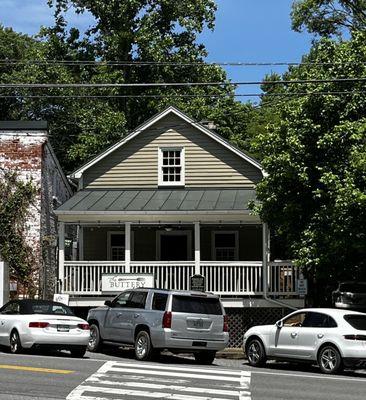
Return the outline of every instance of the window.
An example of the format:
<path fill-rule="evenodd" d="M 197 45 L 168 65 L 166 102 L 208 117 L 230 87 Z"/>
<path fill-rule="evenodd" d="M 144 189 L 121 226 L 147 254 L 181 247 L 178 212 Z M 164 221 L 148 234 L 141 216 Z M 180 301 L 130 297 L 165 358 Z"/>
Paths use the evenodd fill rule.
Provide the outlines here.
<path fill-rule="evenodd" d="M 159 186 L 180 186 L 184 185 L 185 180 L 184 161 L 184 148 L 159 148 L 158 167 L 159 168 L 158 181 Z"/>
<path fill-rule="evenodd" d="M 125 258 L 125 234 L 122 232 L 108 232 L 108 259 L 112 261 L 123 261 Z"/>
<path fill-rule="evenodd" d="M 354 329 L 359 330 L 366 330 L 366 317 L 365 315 L 353 314 L 348 314 L 350 315 L 345 315 L 344 318 Z"/>
<path fill-rule="evenodd" d="M 153 310 L 165 311 L 168 296 L 167 294 L 159 293 L 154 293 L 152 307 Z"/>
<path fill-rule="evenodd" d="M 302 324 L 302 327 L 309 327 L 326 328 L 330 328 L 337 327 L 337 325 L 334 319 L 328 315 L 322 313 L 314 312 L 308 312 L 305 319 Z"/>
<path fill-rule="evenodd" d="M 302 326 L 306 316 L 306 313 L 298 313 L 292 315 L 283 321 L 283 326 L 286 327 L 298 327 Z"/>
<path fill-rule="evenodd" d="M 147 295 L 147 292 L 137 291 L 139 292 L 133 292 L 127 302 L 127 305 L 125 305 L 129 308 L 137 308 L 144 309 Z"/>
<path fill-rule="evenodd" d="M 172 307 L 172 311 L 177 312 L 200 314 L 222 315 L 222 310 L 220 302 L 218 298 L 190 297 L 192 296 L 178 296 L 174 295 L 173 298 Z"/>
<path fill-rule="evenodd" d="M 16 302 L 12 302 L 2 308 L 1 313 L 2 314 L 7 314 L 11 315 L 15 314 L 19 314 L 19 312 L 20 308 L 18 303 Z"/>
<path fill-rule="evenodd" d="M 238 231 L 217 231 L 213 233 L 213 253 L 212 258 L 216 261 L 234 261 L 238 260 Z"/>
<path fill-rule="evenodd" d="M 122 292 L 117 298 L 113 300 L 113 307 L 127 307 L 127 303 L 131 294 L 131 292 Z"/>

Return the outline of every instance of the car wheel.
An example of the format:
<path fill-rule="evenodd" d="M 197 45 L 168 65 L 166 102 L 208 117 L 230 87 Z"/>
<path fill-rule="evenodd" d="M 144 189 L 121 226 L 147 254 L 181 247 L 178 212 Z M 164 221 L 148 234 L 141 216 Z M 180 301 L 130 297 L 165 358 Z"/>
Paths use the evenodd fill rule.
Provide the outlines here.
<path fill-rule="evenodd" d="M 143 361 L 150 360 L 153 356 L 154 352 L 149 333 L 145 331 L 140 331 L 137 335 L 135 341 L 135 358 L 138 360 Z"/>
<path fill-rule="evenodd" d="M 194 353 L 195 361 L 201 364 L 208 365 L 212 364 L 215 358 L 216 354 L 216 352 L 214 351 L 201 351 L 203 352 Z"/>
<path fill-rule="evenodd" d="M 72 356 L 75 357 L 79 358 L 83 358 L 86 352 L 87 348 L 87 346 L 80 346 L 72 348 L 70 350 Z"/>
<path fill-rule="evenodd" d="M 263 366 L 266 362 L 266 356 L 264 348 L 262 342 L 258 339 L 253 339 L 251 340 L 250 340 L 246 347 L 246 354 L 249 364 L 254 367 L 259 367 Z"/>
<path fill-rule="evenodd" d="M 11 353 L 16 354 L 20 353 L 22 351 L 22 347 L 19 335 L 19 333 L 15 330 L 11 332 L 10 339 L 10 351 Z"/>
<path fill-rule="evenodd" d="M 98 325 L 94 324 L 90 324 L 90 337 L 87 348 L 90 352 L 97 352 L 101 350 L 102 344 L 102 340 L 100 335 L 100 331 Z"/>
<path fill-rule="evenodd" d="M 318 363 L 322 372 L 326 374 L 335 374 L 341 371 L 343 366 L 342 358 L 339 352 L 335 347 L 330 345 L 325 345 L 320 351 L 318 355 Z"/>

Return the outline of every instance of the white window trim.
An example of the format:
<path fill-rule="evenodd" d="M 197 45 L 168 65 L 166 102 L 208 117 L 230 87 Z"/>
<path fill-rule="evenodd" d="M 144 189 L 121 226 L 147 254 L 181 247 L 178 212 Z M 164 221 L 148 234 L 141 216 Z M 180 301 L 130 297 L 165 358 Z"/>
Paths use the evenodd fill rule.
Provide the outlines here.
<path fill-rule="evenodd" d="M 234 261 L 238 261 L 239 257 L 239 231 L 235 230 L 216 230 L 211 232 L 211 252 L 212 260 L 217 262 L 216 258 L 216 254 L 215 237 L 216 234 L 234 234 L 235 236 L 235 244 L 234 257 Z"/>
<path fill-rule="evenodd" d="M 121 234 L 125 235 L 125 231 L 123 230 L 114 231 L 108 231 L 107 234 L 107 259 L 108 261 L 112 261 L 111 255 L 112 257 L 111 246 L 111 235 L 116 234 Z M 131 231 L 131 260 L 135 259 L 134 258 L 134 233 L 135 232 Z"/>
<path fill-rule="evenodd" d="M 161 236 L 187 236 L 187 260 L 190 261 L 192 260 L 192 232 L 189 230 L 176 230 L 170 231 L 160 230 L 156 232 L 156 257 L 157 261 L 161 261 Z M 186 261 L 184 260 L 179 260 L 176 262 L 182 261 Z M 165 261 L 169 261 L 171 260 L 167 260 Z"/>
<path fill-rule="evenodd" d="M 171 186 L 178 187 L 185 186 L 185 148 L 183 147 L 173 147 L 166 146 L 162 147 L 158 147 L 158 186 L 166 186 L 173 187 Z M 163 168 L 163 151 L 180 151 L 181 167 L 181 181 L 179 182 L 167 182 L 163 181 L 162 166 Z"/>

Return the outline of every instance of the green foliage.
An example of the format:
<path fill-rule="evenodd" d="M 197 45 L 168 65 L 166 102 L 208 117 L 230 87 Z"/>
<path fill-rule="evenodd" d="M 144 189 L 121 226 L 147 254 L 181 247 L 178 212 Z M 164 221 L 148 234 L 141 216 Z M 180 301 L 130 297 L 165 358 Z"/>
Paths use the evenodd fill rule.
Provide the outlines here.
<path fill-rule="evenodd" d="M 295 0 L 292 7 L 292 28 L 299 32 L 305 29 L 309 32 L 328 37 L 332 35 L 342 36 L 346 32 L 361 31 L 366 29 L 366 0 Z"/>
<path fill-rule="evenodd" d="M 100 0 L 51 0 L 47 2 L 55 9 L 55 26 L 41 29 L 37 38 L 30 38 L 6 29 L 0 29 L 1 44 L 1 58 L 15 59 L 26 63 L 0 69 L 0 82 L 116 83 L 227 81 L 227 76 L 222 68 L 203 63 L 207 53 L 204 45 L 197 42 L 197 36 L 204 28 L 213 29 L 216 6 L 213 0 L 191 0 L 183 2 L 166 0 L 111 0 L 107 2 Z M 211 120 L 218 126 L 217 132 L 240 146 L 249 146 L 245 133 L 252 107 L 234 100 L 232 87 L 177 87 L 165 88 L 153 88 L 71 89 L 67 88 L 43 90 L 22 90 L 21 94 L 39 94 L 62 95 L 66 98 L 50 98 L 44 99 L 17 97 L 0 104 L 0 117 L 4 119 L 45 119 L 50 123 L 51 131 L 50 139 L 63 168 L 68 172 L 79 166 L 88 159 L 124 136 L 127 132 L 167 106 L 175 105 L 197 120 Z M 76 61 L 127 61 L 202 62 L 202 66 L 117 66 L 101 64 L 96 66 L 70 66 L 50 63 L 34 65 L 25 62 L 35 59 L 49 61 L 55 60 Z M 78 13 L 90 12 L 96 22 L 85 33 L 68 25 L 66 9 L 72 5 Z M 69 94 L 86 95 L 137 95 L 131 98 L 72 98 Z M 163 97 L 138 97 L 147 95 Z M 183 98 L 178 95 L 195 96 Z"/>
<path fill-rule="evenodd" d="M 280 239 L 282 244 L 287 244 L 284 256 L 292 258 L 318 280 L 333 282 L 339 279 L 365 279 L 366 265 L 366 97 L 364 90 L 364 82 L 355 82 L 302 85 L 301 91 L 313 92 L 346 90 L 354 93 L 338 95 L 323 95 L 294 96 L 278 102 L 279 119 L 257 137 L 255 146 L 263 155 L 263 166 L 269 175 L 258 186 L 258 197 L 263 203 L 256 207 L 263 219 L 269 222 L 272 230 Z M 331 62 L 323 67 L 315 65 L 304 65 L 293 67 L 284 75 L 282 79 L 318 79 L 366 76 L 366 33 L 355 33 L 352 41 L 339 43 L 325 38 L 315 45 L 303 61 L 311 63 Z M 297 85 L 290 85 L 284 89 L 289 94 L 299 91 Z"/>
<path fill-rule="evenodd" d="M 19 283 L 23 285 L 27 292 L 30 296 L 35 295 L 34 276 L 37 271 L 37 262 L 34 254 L 34 250 L 26 240 L 26 223 L 29 212 L 29 208 L 34 200 L 36 194 L 36 190 L 31 181 L 25 182 L 19 179 L 16 173 L 2 170 L 0 181 L 0 250 L 1 258 L 9 263 L 10 273 L 16 278 Z"/>

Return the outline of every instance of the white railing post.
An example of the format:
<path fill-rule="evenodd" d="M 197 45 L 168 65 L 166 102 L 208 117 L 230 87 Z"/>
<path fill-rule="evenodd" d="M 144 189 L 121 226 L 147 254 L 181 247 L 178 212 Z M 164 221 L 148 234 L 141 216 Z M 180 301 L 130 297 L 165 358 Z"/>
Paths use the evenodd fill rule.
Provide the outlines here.
<path fill-rule="evenodd" d="M 59 222 L 58 229 L 59 242 L 58 245 L 58 261 L 59 275 L 58 275 L 60 286 L 61 293 L 64 289 L 63 284 L 64 286 L 65 270 L 64 272 L 65 254 L 65 226 L 64 222 Z"/>
<path fill-rule="evenodd" d="M 194 251 L 195 257 L 195 274 L 200 274 L 201 272 L 200 263 L 201 259 L 200 254 L 200 223 L 195 221 L 194 226 L 195 246 L 195 253 Z"/>
<path fill-rule="evenodd" d="M 131 253 L 131 223 L 129 222 L 125 222 L 125 271 L 126 273 L 130 273 Z"/>

